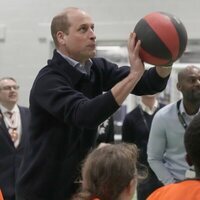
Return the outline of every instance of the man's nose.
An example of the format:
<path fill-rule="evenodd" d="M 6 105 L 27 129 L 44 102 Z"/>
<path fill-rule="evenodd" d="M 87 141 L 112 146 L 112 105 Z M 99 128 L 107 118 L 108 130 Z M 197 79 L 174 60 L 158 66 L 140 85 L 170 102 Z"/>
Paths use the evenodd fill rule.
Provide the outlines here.
<path fill-rule="evenodd" d="M 96 39 L 96 35 L 93 29 L 90 29 L 90 35 L 91 33 L 90 38 L 95 40 Z"/>
<path fill-rule="evenodd" d="M 200 79 L 197 79 L 197 81 L 195 83 L 196 86 L 200 87 Z"/>

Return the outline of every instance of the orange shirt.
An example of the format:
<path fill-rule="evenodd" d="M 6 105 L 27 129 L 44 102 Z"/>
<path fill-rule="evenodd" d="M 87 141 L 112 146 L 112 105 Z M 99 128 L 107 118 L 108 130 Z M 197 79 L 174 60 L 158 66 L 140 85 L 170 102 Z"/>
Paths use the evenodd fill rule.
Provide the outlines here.
<path fill-rule="evenodd" d="M 0 200 L 4 200 L 3 197 L 1 190 L 0 191 Z"/>
<path fill-rule="evenodd" d="M 177 183 L 170 184 L 162 187 L 153 192 L 147 199 L 148 200 L 200 200 L 200 180 L 187 180 Z"/>

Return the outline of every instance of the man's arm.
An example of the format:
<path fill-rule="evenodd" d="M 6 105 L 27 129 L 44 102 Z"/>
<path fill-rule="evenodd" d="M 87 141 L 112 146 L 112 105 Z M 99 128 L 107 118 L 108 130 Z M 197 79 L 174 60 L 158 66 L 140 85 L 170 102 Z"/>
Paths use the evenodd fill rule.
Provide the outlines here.
<path fill-rule="evenodd" d="M 167 139 L 166 137 L 164 125 L 165 121 L 160 114 L 161 111 L 162 113 L 162 108 L 154 117 L 151 128 L 149 138 L 147 149 L 148 159 L 149 164 L 152 169 L 158 178 L 164 185 L 174 182 L 174 178 L 173 177 L 166 167 L 165 167 L 163 159 L 166 147 Z"/>
<path fill-rule="evenodd" d="M 156 73 L 153 73 L 153 71 L 146 76 L 143 76 L 145 70 L 144 65 L 139 56 L 139 52 L 141 43 L 139 40 L 136 44 L 136 34 L 131 32 L 130 37 L 128 43 L 128 50 L 130 67 L 130 71 L 129 75 L 115 85 L 111 90 L 112 93 L 118 105 L 121 105 L 128 95 L 132 92 L 134 93 L 139 90 L 139 93 L 145 92 L 143 91 L 147 90 L 148 92 L 148 85 L 144 90 L 142 89 L 141 91 L 142 86 L 145 82 L 149 84 L 149 91 L 153 89 L 154 87 L 155 91 L 151 93 L 156 93 L 162 91 L 165 87 L 167 83 L 167 81 L 171 72 L 172 68 L 171 66 L 155 66 L 155 69 Z M 157 72 L 157 78 L 155 75 Z M 140 80 L 143 79 L 142 81 Z"/>
<path fill-rule="evenodd" d="M 129 38 L 128 45 L 129 60 L 131 68 L 130 67 L 130 72 L 127 77 L 126 77 L 115 85 L 111 90 L 112 94 L 118 105 L 121 105 L 134 88 L 138 82 L 141 78 L 144 72 L 144 65 L 141 60 L 139 56 L 139 53 L 141 42 L 139 41 L 138 40 L 136 44 L 136 35 L 135 33 L 131 33 Z"/>

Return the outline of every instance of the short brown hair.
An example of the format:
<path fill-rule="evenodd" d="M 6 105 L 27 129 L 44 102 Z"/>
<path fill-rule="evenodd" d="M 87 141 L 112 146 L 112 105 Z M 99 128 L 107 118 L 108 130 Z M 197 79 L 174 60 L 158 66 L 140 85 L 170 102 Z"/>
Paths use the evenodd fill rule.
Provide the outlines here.
<path fill-rule="evenodd" d="M 61 31 L 67 34 L 69 30 L 70 24 L 68 19 L 67 12 L 62 12 L 62 13 L 54 17 L 51 23 L 51 34 L 55 44 L 55 46 L 58 46 L 58 43 L 56 35 L 58 31 Z"/>
<path fill-rule="evenodd" d="M 137 169 L 136 165 L 137 163 L 138 151 L 136 145 L 132 144 L 120 143 L 118 144 L 110 144 L 100 148 L 96 149 L 90 153 L 84 163 L 82 170 L 83 183 L 81 192 L 74 196 L 74 200 L 81 199 L 87 200 L 90 199 L 97 198 L 105 200 L 117 200 L 122 191 L 128 186 L 133 178 L 137 179 Z"/>
<path fill-rule="evenodd" d="M 71 25 L 71 23 L 69 21 L 69 13 L 73 11 L 80 10 L 79 8 L 73 7 L 69 7 L 67 8 L 66 8 L 60 13 L 53 18 L 51 24 L 51 34 L 55 44 L 55 46 L 58 46 L 58 43 L 56 35 L 58 31 L 62 31 L 63 33 L 67 34 L 69 33 L 69 29 Z"/>

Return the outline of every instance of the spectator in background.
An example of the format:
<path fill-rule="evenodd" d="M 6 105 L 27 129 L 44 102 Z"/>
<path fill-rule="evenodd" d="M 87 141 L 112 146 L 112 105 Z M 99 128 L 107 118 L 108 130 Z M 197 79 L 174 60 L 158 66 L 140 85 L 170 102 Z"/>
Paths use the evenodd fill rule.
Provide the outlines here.
<path fill-rule="evenodd" d="M 188 179 L 181 181 L 177 183 L 173 183 L 160 188 L 151 194 L 147 199 L 148 200 L 199 200 L 200 198 L 200 145 L 200 114 L 198 114 L 192 121 L 189 125 L 185 132 L 184 141 L 186 152 L 186 160 L 188 164 L 188 165 L 192 166 L 193 164 L 195 172 L 195 177 L 192 179 Z"/>
<path fill-rule="evenodd" d="M 141 99 L 138 106 L 134 108 L 131 112 L 126 115 L 123 123 L 122 130 L 122 141 L 136 144 L 139 149 L 140 153 L 139 160 L 141 164 L 146 166 L 148 169 L 148 176 L 146 180 L 144 180 L 140 183 L 138 183 L 137 192 L 137 199 L 140 200 L 146 200 L 147 196 L 160 186 L 162 186 L 161 182 L 158 180 L 154 173 L 151 169 L 148 164 L 147 157 L 147 144 L 149 136 L 151 125 L 152 120 L 155 114 L 158 110 L 164 106 L 164 104 L 158 102 L 156 93 L 155 95 L 145 95 L 141 96 Z"/>
<path fill-rule="evenodd" d="M 128 43 L 129 58 L 131 67 L 126 66 L 120 67 L 102 58 L 95 57 L 96 51 L 96 36 L 94 32 L 94 24 L 92 18 L 84 11 L 77 8 L 67 8 L 54 17 L 51 24 L 51 32 L 56 48 L 52 59 L 48 61 L 48 65 L 41 69 L 35 80 L 30 93 L 31 131 L 28 143 L 25 150 L 24 159 L 20 169 L 20 173 L 17 185 L 17 196 L 18 200 L 52 200 L 56 199 L 63 200 L 69 199 L 74 193 L 79 185 L 76 181 L 80 174 L 80 164 L 87 154 L 96 143 L 97 133 L 97 127 L 115 112 L 121 105 L 130 93 L 139 95 L 148 94 L 153 94 L 163 90 L 166 86 L 171 71 L 171 67 L 154 67 L 145 71 L 144 66 L 139 56 L 140 41 L 136 41 L 136 37 L 135 33 L 131 33 Z"/>
<path fill-rule="evenodd" d="M 93 150 L 87 157 L 83 165 L 82 172 L 82 185 L 81 189 L 73 198 L 73 200 L 131 200 L 133 197 L 137 183 L 138 174 L 136 166 L 138 154 L 136 145 L 133 145 L 122 143 L 118 144 L 109 144 L 100 148 Z"/>
<path fill-rule="evenodd" d="M 176 102 L 168 105 L 158 111 L 154 117 L 152 124 L 149 138 L 147 151 L 149 164 L 152 169 L 155 173 L 160 181 L 164 184 L 174 183 L 174 182 L 183 180 L 190 171 L 190 166 L 186 163 L 185 158 L 185 149 L 183 141 L 185 130 L 191 121 L 194 117 L 199 112 L 200 104 L 200 68 L 191 65 L 183 69 L 182 68 L 178 74 L 177 88 L 182 94 L 183 98 Z"/>
<path fill-rule="evenodd" d="M 19 87 L 15 79 L 11 77 L 5 77 L 0 79 L 0 188 L 4 196 L 5 200 L 15 200 L 15 185 L 19 167 L 22 159 L 24 148 L 25 139 L 28 134 L 29 130 L 28 126 L 29 124 L 29 112 L 28 108 L 17 105 L 18 97 L 18 93 Z"/>

